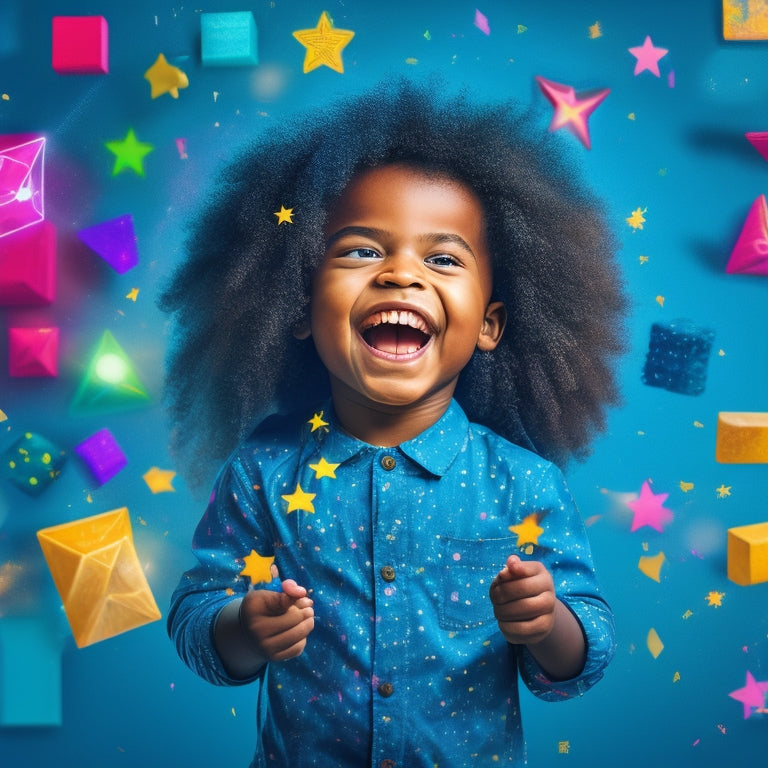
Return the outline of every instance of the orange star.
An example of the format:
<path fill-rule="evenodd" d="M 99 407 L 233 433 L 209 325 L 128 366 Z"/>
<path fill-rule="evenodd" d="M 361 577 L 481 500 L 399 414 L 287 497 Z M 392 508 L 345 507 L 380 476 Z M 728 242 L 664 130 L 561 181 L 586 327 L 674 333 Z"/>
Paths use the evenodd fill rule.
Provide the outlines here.
<path fill-rule="evenodd" d="M 538 538 L 545 530 L 538 525 L 538 516 L 534 513 L 524 518 L 523 522 L 515 526 L 509 526 L 509 530 L 518 535 L 517 546 L 521 547 L 526 544 L 531 544 L 538 545 Z"/>
<path fill-rule="evenodd" d="M 341 51 L 351 40 L 355 33 L 349 30 L 335 29 L 332 25 L 327 12 L 323 11 L 321 15 L 316 28 L 293 31 L 293 36 L 306 48 L 306 52 L 302 72 L 307 73 L 321 66 L 326 66 L 340 73 L 344 72 Z"/>

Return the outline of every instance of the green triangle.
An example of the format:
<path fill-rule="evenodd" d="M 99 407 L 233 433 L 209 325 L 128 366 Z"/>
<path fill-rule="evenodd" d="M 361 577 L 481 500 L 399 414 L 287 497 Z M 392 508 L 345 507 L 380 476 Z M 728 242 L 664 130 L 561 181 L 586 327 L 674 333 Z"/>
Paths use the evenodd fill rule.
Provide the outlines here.
<path fill-rule="evenodd" d="M 116 411 L 145 406 L 149 403 L 150 397 L 138 376 L 131 361 L 110 331 L 105 330 L 70 406 L 73 412 L 86 413 Z"/>

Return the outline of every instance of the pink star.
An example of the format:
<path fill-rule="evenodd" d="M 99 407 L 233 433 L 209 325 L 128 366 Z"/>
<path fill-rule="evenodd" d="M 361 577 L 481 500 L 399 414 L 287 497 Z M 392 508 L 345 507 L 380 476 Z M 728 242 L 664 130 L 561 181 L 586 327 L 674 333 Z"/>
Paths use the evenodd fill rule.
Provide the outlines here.
<path fill-rule="evenodd" d="M 768 691 L 768 681 L 757 682 L 751 672 L 747 671 L 746 676 L 746 683 L 744 687 L 733 691 L 728 694 L 730 697 L 742 702 L 743 706 L 744 719 L 749 718 L 752 713 L 752 709 L 764 709 L 766 705 L 765 696 L 765 692 Z"/>
<path fill-rule="evenodd" d="M 646 480 L 642 485 L 639 498 L 626 503 L 634 513 L 631 529 L 632 532 L 644 526 L 649 526 L 660 532 L 664 532 L 662 527 L 673 519 L 673 513 L 662 505 L 668 497 L 668 493 L 654 494 Z"/>
<path fill-rule="evenodd" d="M 668 49 L 654 47 L 650 36 L 646 36 L 645 40 L 642 46 L 633 47 L 628 49 L 629 51 L 637 60 L 634 71 L 634 75 L 637 75 L 646 69 L 652 72 L 655 76 L 660 77 L 660 73 L 658 64 L 659 60 L 668 53 Z"/>
<path fill-rule="evenodd" d="M 591 148 L 587 122 L 590 115 L 605 98 L 610 93 L 609 89 L 603 89 L 578 98 L 573 87 L 560 84 L 538 76 L 536 80 L 541 90 L 545 96 L 555 108 L 549 130 L 554 131 L 561 128 L 566 127 L 570 130 L 580 139 L 587 149 Z"/>

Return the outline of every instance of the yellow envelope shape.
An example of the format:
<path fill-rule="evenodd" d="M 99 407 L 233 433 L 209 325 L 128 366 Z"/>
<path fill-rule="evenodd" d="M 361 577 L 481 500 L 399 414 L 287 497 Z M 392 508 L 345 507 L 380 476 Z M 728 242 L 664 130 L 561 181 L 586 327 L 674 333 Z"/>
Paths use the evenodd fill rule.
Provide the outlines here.
<path fill-rule="evenodd" d="M 37 537 L 62 602 L 77 646 L 81 648 L 162 618 L 140 564 L 134 545 L 128 508 L 120 509 L 37 531 Z"/>

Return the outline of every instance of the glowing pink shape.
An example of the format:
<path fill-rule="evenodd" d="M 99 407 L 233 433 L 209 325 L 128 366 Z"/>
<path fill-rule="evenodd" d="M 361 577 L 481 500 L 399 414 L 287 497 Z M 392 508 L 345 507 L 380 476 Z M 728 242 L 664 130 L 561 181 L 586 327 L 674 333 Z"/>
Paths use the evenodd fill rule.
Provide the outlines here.
<path fill-rule="evenodd" d="M 609 93 L 610 89 L 603 89 L 584 96 L 577 96 L 573 87 L 564 85 L 536 76 L 536 80 L 545 96 L 555 108 L 549 130 L 554 131 L 565 127 L 572 131 L 581 141 L 587 149 L 591 148 L 587 122 L 590 115 L 605 98 Z"/>
<path fill-rule="evenodd" d="M 77 232 L 78 237 L 101 257 L 121 275 L 138 264 L 138 251 L 132 216 L 127 214 Z"/>
<path fill-rule="evenodd" d="M 56 72 L 66 74 L 108 74 L 108 21 L 102 16 L 54 16 L 52 20 L 52 67 Z"/>
<path fill-rule="evenodd" d="M 730 697 L 739 701 L 743 704 L 743 713 L 744 719 L 750 718 L 753 709 L 764 710 L 766 706 L 765 694 L 768 689 L 768 681 L 757 682 L 751 672 L 747 671 L 746 676 L 746 683 L 744 687 L 733 691 L 728 694 Z"/>
<path fill-rule="evenodd" d="M 485 35 L 490 35 L 490 29 L 489 22 L 486 16 L 477 8 L 475 12 L 474 24 L 477 28 L 481 30 Z"/>
<path fill-rule="evenodd" d="M 668 493 L 654 494 L 647 480 L 642 485 L 639 498 L 626 503 L 634 513 L 631 529 L 632 533 L 643 526 L 649 526 L 660 532 L 664 532 L 662 527 L 673 519 L 673 513 L 662 505 L 668 497 Z"/>
<path fill-rule="evenodd" d="M 58 373 L 58 351 L 59 331 L 58 327 L 42 328 L 28 328 L 12 327 L 8 329 L 9 349 L 9 376 L 14 377 L 56 377 Z"/>
<path fill-rule="evenodd" d="M 658 64 L 659 60 L 668 53 L 668 49 L 654 47 L 650 36 L 646 36 L 645 40 L 642 46 L 634 47 L 628 49 L 631 54 L 637 59 L 634 71 L 635 76 L 645 70 L 651 71 L 655 76 L 660 77 L 660 72 Z"/>
<path fill-rule="evenodd" d="M 768 132 L 748 132 L 744 135 L 765 160 L 768 160 Z"/>
<path fill-rule="evenodd" d="M 56 234 L 54 225 L 47 221 L 42 221 L 33 226 L 25 228 L 5 238 L 0 249 L 0 306 L 41 306 L 50 304 L 55 300 L 56 278 Z"/>
<path fill-rule="evenodd" d="M 0 238 L 43 220 L 44 216 L 43 193 L 43 165 L 45 142 L 44 137 L 27 134 L 0 135 Z"/>
<path fill-rule="evenodd" d="M 738 273 L 768 276 L 768 203 L 763 193 L 753 203 L 726 266 L 726 272 L 730 274 Z"/>

